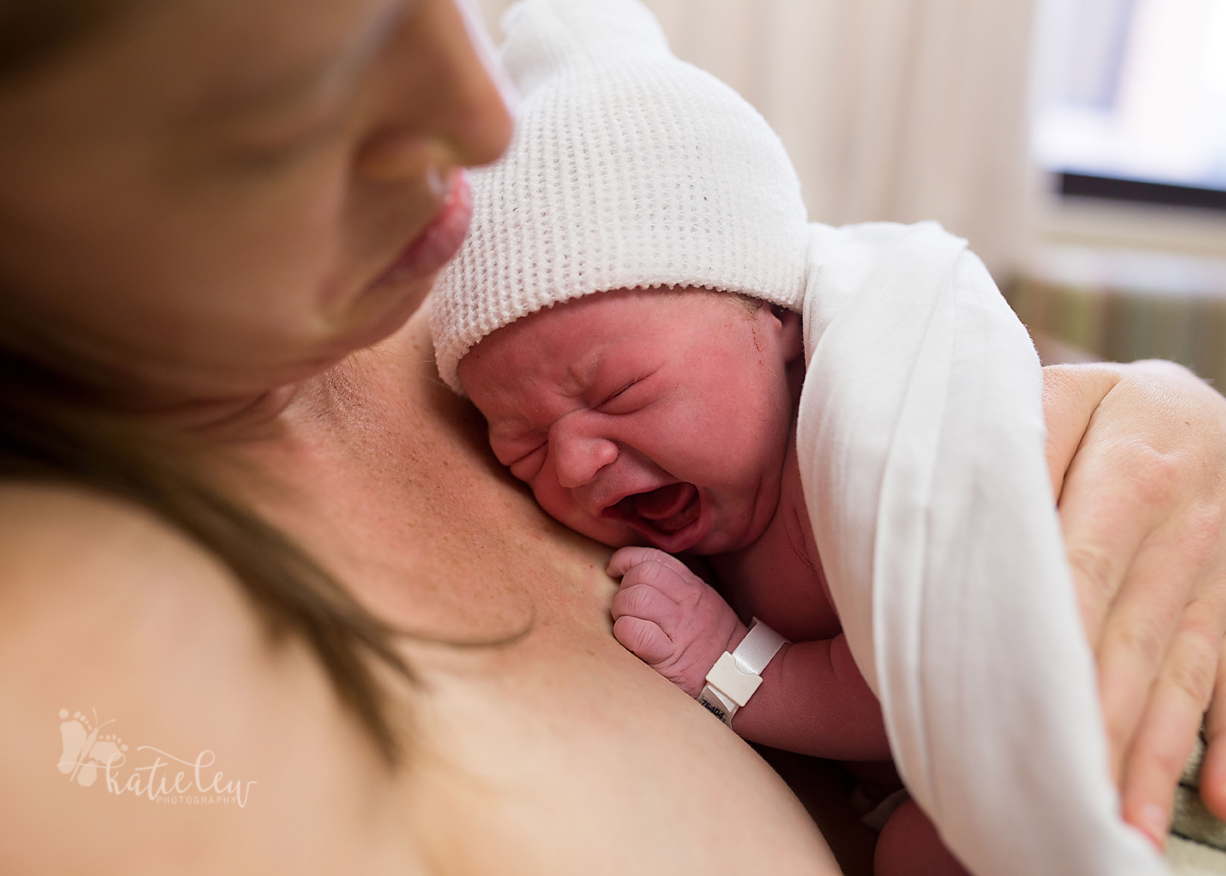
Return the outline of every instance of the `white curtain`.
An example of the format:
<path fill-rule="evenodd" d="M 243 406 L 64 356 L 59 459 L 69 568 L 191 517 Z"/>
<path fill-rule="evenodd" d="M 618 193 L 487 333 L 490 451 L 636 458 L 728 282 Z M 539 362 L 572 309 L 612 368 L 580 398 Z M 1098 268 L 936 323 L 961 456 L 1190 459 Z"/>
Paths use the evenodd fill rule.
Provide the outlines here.
<path fill-rule="evenodd" d="M 908 222 L 936 218 L 951 232 L 966 238 L 1000 280 L 1026 261 L 1033 236 L 1032 180 L 1028 157 L 1029 115 L 1028 90 L 1033 0 L 644 0 L 660 20 L 675 53 L 727 81 L 758 108 L 781 136 L 799 173 L 811 219 L 835 225 L 876 219 Z M 478 0 L 496 43 L 500 39 L 497 18 L 512 0 Z"/>

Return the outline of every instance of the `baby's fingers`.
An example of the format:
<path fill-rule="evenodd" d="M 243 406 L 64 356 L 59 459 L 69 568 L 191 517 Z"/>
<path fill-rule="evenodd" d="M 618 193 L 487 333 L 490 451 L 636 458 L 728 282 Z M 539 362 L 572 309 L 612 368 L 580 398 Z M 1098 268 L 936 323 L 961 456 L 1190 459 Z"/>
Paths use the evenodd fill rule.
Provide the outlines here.
<path fill-rule="evenodd" d="M 628 616 L 650 621 L 658 625 L 669 635 L 674 630 L 681 613 L 680 606 L 653 587 L 643 584 L 622 587 L 614 597 L 611 609 L 611 614 L 615 621 L 621 617 Z"/>
<path fill-rule="evenodd" d="M 616 639 L 626 648 L 650 666 L 657 666 L 673 656 L 674 644 L 658 625 L 650 621 L 624 614 L 615 621 L 613 631 Z"/>
<path fill-rule="evenodd" d="M 620 574 L 622 590 L 638 585 L 648 586 L 657 590 L 676 603 L 691 601 L 705 585 L 682 563 L 670 555 L 653 549 L 631 548 L 618 551 L 610 562 L 609 575 Z"/>
<path fill-rule="evenodd" d="M 678 573 L 691 574 L 686 566 L 670 554 L 654 548 L 642 547 L 626 547 L 616 551 L 610 559 L 606 572 L 610 577 L 619 578 L 624 576 L 628 570 L 636 566 L 651 563 L 658 563 Z"/>

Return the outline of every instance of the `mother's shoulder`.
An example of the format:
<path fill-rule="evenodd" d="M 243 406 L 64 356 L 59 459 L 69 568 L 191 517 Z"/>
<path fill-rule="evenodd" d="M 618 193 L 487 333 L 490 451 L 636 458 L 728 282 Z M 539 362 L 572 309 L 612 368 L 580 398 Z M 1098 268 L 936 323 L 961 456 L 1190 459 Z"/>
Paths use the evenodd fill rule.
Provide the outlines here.
<path fill-rule="evenodd" d="M 214 658 L 205 630 L 216 640 L 253 642 L 263 638 L 260 622 L 231 572 L 205 549 L 147 510 L 117 499 L 68 485 L 0 483 L 0 676 L 36 678 L 44 689 L 90 684 L 95 695 L 127 700 L 142 696 L 142 683 L 193 672 L 186 648 L 206 647 L 196 655 Z"/>
<path fill-rule="evenodd" d="M 155 586 L 160 593 L 182 591 L 208 581 L 218 584 L 230 578 L 228 571 L 192 540 L 149 511 L 120 499 L 70 485 L 0 481 L 0 580 L 4 581 L 0 599 L 12 608 L 15 600 L 33 607 L 39 603 L 54 603 L 67 599 L 94 603 Z M 0 619 L 10 613 L 0 610 Z"/>
<path fill-rule="evenodd" d="M 6 709 L 0 730 L 0 786 L 21 806 L 4 808 L 8 828 L 0 837 L 0 859 L 19 862 L 5 872 L 162 873 L 189 859 L 203 872 L 275 872 L 282 868 L 266 839 L 290 824 L 306 846 L 304 871 L 322 872 L 329 843 L 358 861 L 372 831 L 350 820 L 330 823 L 313 807 L 335 790 L 339 799 L 361 799 L 381 774 L 377 757 L 355 720 L 346 712 L 307 646 L 295 637 L 273 637 L 235 576 L 203 548 L 149 512 L 118 500 L 65 486 L 0 483 L 0 701 Z M 63 824 L 73 824 L 79 842 L 62 842 Z M 107 751 L 118 758 L 118 768 L 104 771 Z M 220 804 L 169 807 L 166 803 Z"/>

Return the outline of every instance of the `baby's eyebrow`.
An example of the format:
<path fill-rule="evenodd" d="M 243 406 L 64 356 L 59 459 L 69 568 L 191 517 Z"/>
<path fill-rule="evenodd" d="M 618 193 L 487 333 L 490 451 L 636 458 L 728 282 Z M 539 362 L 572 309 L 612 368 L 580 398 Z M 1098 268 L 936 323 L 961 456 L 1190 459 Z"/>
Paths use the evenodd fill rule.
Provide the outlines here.
<path fill-rule="evenodd" d="M 560 383 L 559 392 L 567 397 L 573 398 L 582 395 L 585 388 L 591 381 L 588 372 L 592 370 L 590 366 L 585 368 L 581 360 L 567 362 L 565 380 Z"/>
<path fill-rule="evenodd" d="M 565 376 L 564 380 L 560 381 L 558 388 L 559 393 L 568 398 L 573 399 L 585 400 L 600 373 L 602 360 L 597 350 L 589 350 L 572 360 L 566 363 Z"/>

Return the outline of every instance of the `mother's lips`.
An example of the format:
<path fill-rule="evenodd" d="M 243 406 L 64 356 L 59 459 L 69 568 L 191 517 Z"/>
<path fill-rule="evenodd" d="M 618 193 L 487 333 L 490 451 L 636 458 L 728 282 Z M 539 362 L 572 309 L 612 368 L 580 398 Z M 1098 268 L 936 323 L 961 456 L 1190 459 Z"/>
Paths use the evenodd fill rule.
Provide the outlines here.
<path fill-rule="evenodd" d="M 458 167 L 453 174 L 450 187 L 439 210 L 426 228 L 402 250 L 388 270 L 376 280 L 374 285 L 412 280 L 433 274 L 440 269 L 458 253 L 465 239 L 472 216 L 472 197 L 466 172 Z"/>

